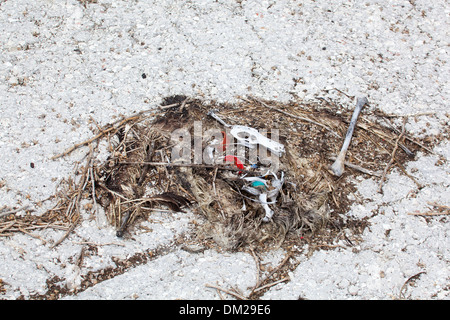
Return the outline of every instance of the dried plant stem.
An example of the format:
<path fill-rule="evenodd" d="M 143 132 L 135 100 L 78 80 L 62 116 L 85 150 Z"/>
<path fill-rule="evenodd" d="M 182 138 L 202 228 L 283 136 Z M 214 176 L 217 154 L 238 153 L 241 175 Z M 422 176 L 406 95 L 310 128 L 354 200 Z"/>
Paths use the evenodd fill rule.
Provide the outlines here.
<path fill-rule="evenodd" d="M 112 190 L 111 190 L 102 184 L 99 183 L 98 185 L 102 188 L 109 192 L 110 193 L 118 197 L 119 198 L 121 198 L 125 200 L 126 201 L 130 202 L 134 201 L 127 198 L 119 193 Z"/>
<path fill-rule="evenodd" d="M 450 210 L 446 210 L 448 211 L 439 211 L 421 212 L 416 212 L 408 213 L 408 215 L 428 216 L 448 215 L 450 215 Z"/>
<path fill-rule="evenodd" d="M 417 181 L 413 176 L 409 174 L 401 163 L 396 159 L 395 160 L 395 161 L 399 169 L 415 183 L 419 189 L 423 188 L 424 186 Z"/>
<path fill-rule="evenodd" d="M 123 165 L 129 164 L 133 164 L 148 165 L 153 166 L 174 167 L 183 167 L 204 168 L 223 170 L 236 171 L 246 173 L 254 172 L 253 171 L 236 168 L 227 166 L 216 165 L 196 164 L 175 163 L 157 162 L 147 162 L 143 161 L 141 162 L 119 162 L 118 165 L 125 164 Z"/>
<path fill-rule="evenodd" d="M 272 270 L 269 274 L 262 282 L 266 281 L 268 279 L 283 266 L 288 262 L 292 255 L 290 252 L 277 267 Z"/>
<path fill-rule="evenodd" d="M 385 168 L 379 184 L 378 191 L 379 192 L 383 191 L 382 190 L 382 186 L 384 182 L 386 175 L 390 167 L 395 160 L 395 158 L 396 152 L 398 148 L 398 144 L 401 139 L 402 139 L 405 132 L 406 117 L 403 120 L 402 132 L 401 133 L 396 140 L 394 148 L 392 154 L 391 153 L 391 158 L 388 164 L 387 164 Z"/>
<path fill-rule="evenodd" d="M 379 172 L 376 172 L 362 167 L 354 164 L 350 162 L 346 161 L 345 162 L 345 166 L 359 171 L 366 174 L 374 176 L 380 177 L 383 175 Z M 336 157 L 332 156 L 328 158 L 333 161 L 336 160 Z"/>
<path fill-rule="evenodd" d="M 54 248 L 64 241 L 70 233 L 74 230 L 80 219 L 78 216 L 75 221 L 74 221 L 70 227 L 62 237 L 50 247 L 53 249 Z"/>
<path fill-rule="evenodd" d="M 21 232 L 26 234 L 34 238 L 41 240 L 44 245 L 45 243 L 46 245 L 47 241 L 43 239 L 43 238 L 38 235 L 32 233 L 28 231 L 23 228 L 20 228 L 19 226 L 19 231 L 21 231 Z"/>
<path fill-rule="evenodd" d="M 405 295 L 406 287 L 408 284 L 410 282 L 419 278 L 421 274 L 427 273 L 424 271 L 422 271 L 408 278 L 402 286 L 400 290 L 399 298 L 401 299 L 405 299 Z"/>
<path fill-rule="evenodd" d="M 111 127 L 109 128 L 104 130 L 99 133 L 93 137 L 80 143 L 76 144 L 69 148 L 65 151 L 64 152 L 51 157 L 50 159 L 53 160 L 64 156 L 70 153 L 78 148 L 89 144 L 102 137 L 107 133 L 116 129 L 115 127 Z M 128 118 L 123 120 L 120 124 L 121 125 L 129 121 L 134 120 L 139 118 L 137 117 L 131 117 L 133 118 Z"/>
<path fill-rule="evenodd" d="M 12 227 L 13 227 L 16 222 L 15 220 L 12 221 L 5 224 L 7 225 L 2 226 L 4 227 L 0 229 L 0 235 L 4 236 L 3 235 L 3 232 L 10 229 Z"/>
<path fill-rule="evenodd" d="M 372 128 L 374 124 L 368 120 L 363 119 L 371 125 L 360 123 L 356 125 L 356 126 L 365 130 L 378 136 L 387 142 L 391 144 L 393 143 L 389 140 L 393 137 L 385 133 L 380 130 Z M 405 134 L 404 133 L 404 138 L 417 145 L 432 154 L 434 154 L 434 152 L 430 149 L 425 146 L 424 145 Z M 396 130 L 395 128 L 392 129 Z M 402 147 L 402 145 L 399 146 Z"/>
<path fill-rule="evenodd" d="M 433 202 L 426 202 L 430 205 L 437 208 L 438 211 L 422 212 L 424 213 L 418 212 L 408 213 L 408 215 L 412 215 L 429 216 L 446 215 L 450 215 L 450 206 L 441 205 Z"/>
<path fill-rule="evenodd" d="M 256 283 L 252 291 L 253 293 L 260 285 L 260 274 L 261 272 L 260 261 L 259 257 L 258 257 L 253 249 L 254 248 L 250 248 L 251 253 L 255 261 L 257 269 L 256 278 Z"/>
<path fill-rule="evenodd" d="M 122 243 L 115 242 L 99 243 L 84 241 L 86 242 L 72 242 L 75 244 L 79 244 L 84 245 L 84 244 L 96 246 L 101 246 L 114 245 L 121 246 L 125 247 L 126 245 Z"/>
<path fill-rule="evenodd" d="M 415 117 L 435 115 L 437 113 L 435 112 L 420 112 L 418 113 L 411 113 L 402 115 L 392 114 L 388 114 L 382 115 L 385 117 L 390 118 L 407 117 Z"/>
<path fill-rule="evenodd" d="M 255 99 L 256 101 L 265 107 L 272 110 L 276 111 L 292 118 L 308 122 L 321 127 L 328 131 L 334 135 L 339 138 L 341 138 L 341 136 L 330 128 L 320 123 L 305 117 L 303 117 L 289 113 L 283 110 L 268 105 L 262 101 L 260 100 Z M 242 97 L 240 98 L 243 100 L 248 102 L 252 102 Z"/>
<path fill-rule="evenodd" d="M 256 283 L 251 292 L 249 296 L 250 296 L 254 293 L 273 286 L 280 283 L 291 280 L 290 279 L 289 277 L 288 277 L 269 283 L 261 286 L 261 282 L 262 283 L 268 280 L 268 279 L 274 272 L 280 268 L 287 262 L 290 257 L 290 255 L 287 256 L 277 268 L 270 273 L 268 277 L 267 277 L 262 281 L 260 281 L 260 272 L 261 274 L 260 260 L 253 249 L 251 248 L 250 247 L 250 251 L 255 261 L 257 267 L 256 282 Z"/>
<path fill-rule="evenodd" d="M 227 290 L 216 285 L 206 284 L 205 287 L 211 288 L 222 291 L 223 292 L 233 296 L 241 300 L 247 300 L 249 299 L 239 294 L 232 291 Z"/>
<path fill-rule="evenodd" d="M 51 247 L 54 248 L 67 238 L 68 235 L 74 230 L 80 219 L 79 205 L 80 203 L 82 194 L 87 185 L 88 180 L 89 170 L 91 167 L 91 161 L 93 160 L 94 152 L 91 144 L 90 147 L 90 151 L 87 158 L 78 186 L 75 185 L 75 195 L 72 196 L 72 199 L 65 213 L 67 219 L 72 222 L 71 225 L 62 238 L 58 240 L 55 244 Z"/>
<path fill-rule="evenodd" d="M 214 192 L 214 196 L 219 207 L 222 218 L 225 220 L 225 214 L 224 212 L 221 204 L 220 201 L 217 201 L 218 195 L 216 189 L 216 187 L 215 182 L 218 170 L 218 168 L 215 168 L 214 174 L 212 182 L 213 190 Z"/>
<path fill-rule="evenodd" d="M 281 279 L 268 284 L 262 286 L 255 289 L 254 292 L 255 292 L 271 287 L 283 282 L 288 281 L 291 279 L 288 277 L 285 278 Z"/>
<path fill-rule="evenodd" d="M 441 209 L 450 210 L 450 206 L 442 205 L 438 204 L 434 202 L 427 202 L 429 205 L 437 207 Z"/>
<path fill-rule="evenodd" d="M 325 180 L 327 184 L 332 197 L 333 201 L 338 209 L 340 206 L 335 196 L 335 194 L 334 190 L 335 190 L 327 177 L 326 173 L 324 172 L 322 172 L 322 175 Z"/>
<path fill-rule="evenodd" d="M 62 157 L 72 152 L 80 147 L 87 145 L 93 142 L 102 137 L 106 134 L 112 131 L 116 130 L 125 124 L 129 122 L 134 120 L 138 120 L 142 121 L 143 119 L 141 117 L 144 113 L 153 112 L 155 116 L 159 110 L 154 109 L 150 109 L 139 112 L 136 114 L 121 120 L 113 126 L 108 125 L 102 128 L 98 134 L 91 138 L 80 143 L 74 145 L 62 153 L 55 155 L 50 158 L 52 160 Z M 179 103 L 175 103 L 167 106 L 160 107 L 160 110 L 163 110 L 179 105 Z"/>
<path fill-rule="evenodd" d="M 248 297 L 252 297 L 253 294 L 264 289 L 268 288 L 280 283 L 291 280 L 289 279 L 291 278 L 287 277 L 271 282 L 272 283 L 267 283 L 271 276 L 276 272 L 282 268 L 289 260 L 292 257 L 292 253 L 287 254 L 287 255 L 276 268 L 275 268 L 262 280 L 260 280 L 260 262 L 258 257 L 252 248 L 251 251 L 257 265 L 257 278 L 256 283 Z M 260 285 L 264 283 L 266 283 L 266 284 L 262 285 Z"/>

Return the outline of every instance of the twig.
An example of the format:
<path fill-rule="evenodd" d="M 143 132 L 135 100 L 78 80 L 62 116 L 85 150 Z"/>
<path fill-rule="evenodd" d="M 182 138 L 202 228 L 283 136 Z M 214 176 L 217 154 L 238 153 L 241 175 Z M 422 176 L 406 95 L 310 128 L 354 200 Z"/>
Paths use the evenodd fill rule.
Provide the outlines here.
<path fill-rule="evenodd" d="M 5 231 L 11 228 L 16 222 L 15 220 L 12 221 L 6 224 L 6 226 L 4 226 L 4 227 L 0 229 L 0 234 L 1 234 Z"/>
<path fill-rule="evenodd" d="M 93 150 L 90 144 L 90 152 L 83 170 L 78 186 L 78 190 L 76 191 L 76 195 L 74 200 L 73 202 L 74 206 L 71 207 L 75 209 L 79 210 L 78 209 L 79 203 L 81 199 L 82 193 L 86 186 L 88 181 L 88 174 L 90 166 L 90 164 L 93 158 Z M 69 214 L 68 218 L 72 218 L 73 214 L 73 210 L 70 211 L 72 212 L 68 212 Z"/>
<path fill-rule="evenodd" d="M 374 176 L 380 177 L 383 175 L 379 172 L 376 172 L 359 166 L 347 161 L 345 161 L 345 166 L 359 171 L 366 174 Z M 336 160 L 336 156 L 332 156 L 328 158 L 331 160 L 334 161 Z"/>
<path fill-rule="evenodd" d="M 80 219 L 78 216 L 77 219 L 72 224 L 68 230 L 66 232 L 56 243 L 51 246 L 52 250 L 54 248 L 64 241 L 70 233 L 74 230 L 78 223 Z"/>
<path fill-rule="evenodd" d="M 126 201 L 132 202 L 134 200 L 131 200 L 127 198 L 119 193 L 112 190 L 111 190 L 104 185 L 100 183 L 98 185 L 110 193 L 118 197 L 119 198 L 121 198 L 125 200 Z"/>
<path fill-rule="evenodd" d="M 432 154 L 435 154 L 432 150 L 426 147 L 422 144 L 418 142 L 412 138 L 405 134 L 404 137 L 411 142 L 415 143 L 416 144 L 422 148 L 426 150 Z M 388 123 L 388 124 L 391 128 L 393 130 L 399 133 L 399 130 L 392 125 L 393 124 Z M 405 115 L 404 118 L 405 119 L 410 116 L 415 116 L 413 115 Z M 401 147 L 403 146 L 401 145 L 400 145 Z"/>
<path fill-rule="evenodd" d="M 283 282 L 288 281 L 291 279 L 288 277 L 281 279 L 265 285 L 257 288 L 253 291 L 255 292 L 271 287 Z"/>
<path fill-rule="evenodd" d="M 247 298 L 237 293 L 227 290 L 215 285 L 207 284 L 206 283 L 205 287 L 212 288 L 219 290 L 235 297 L 242 300 L 248 300 Z"/>
<path fill-rule="evenodd" d="M 101 128 L 96 120 L 90 115 L 89 117 L 92 122 L 94 122 L 95 125 L 100 132 L 103 132 L 103 128 Z"/>
<path fill-rule="evenodd" d="M 390 136 L 385 133 L 381 132 L 380 130 L 376 130 L 372 128 L 366 124 L 360 123 L 359 122 L 356 126 L 363 129 L 367 131 L 375 134 L 382 138 L 384 137 L 386 141 L 392 144 L 389 140 Z M 417 141 L 405 134 L 404 133 L 404 138 L 417 145 L 432 154 L 436 154 L 433 151 Z M 393 130 L 399 132 L 396 128 L 392 127 Z M 373 123 L 368 120 L 364 119 L 366 121 L 370 123 Z M 404 148 L 403 150 L 408 154 Z"/>
<path fill-rule="evenodd" d="M 353 100 L 354 98 L 354 96 L 351 96 L 344 92 L 336 88 L 333 88 L 333 90 L 335 90 L 344 95 L 348 98 Z"/>
<path fill-rule="evenodd" d="M 383 191 L 382 190 L 382 186 L 385 179 L 387 173 L 390 167 L 395 160 L 395 155 L 398 148 L 398 144 L 399 142 L 402 138 L 405 132 L 406 117 L 403 120 L 402 132 L 401 133 L 396 140 L 393 152 L 392 152 L 390 161 L 389 162 L 386 166 L 385 168 L 379 184 L 378 191 L 379 192 Z"/>
<path fill-rule="evenodd" d="M 91 182 L 92 197 L 94 205 L 94 212 L 96 219 L 97 227 L 100 227 L 99 218 L 99 213 L 97 209 L 96 195 L 95 188 L 95 180 L 93 166 L 93 162 L 89 170 Z"/>
<path fill-rule="evenodd" d="M 116 129 L 116 127 L 111 127 L 107 129 L 106 129 L 95 136 L 91 138 L 80 143 L 76 144 L 69 148 L 65 151 L 64 152 L 51 157 L 50 159 L 53 160 L 64 156 L 70 153 L 78 148 L 89 144 L 105 135 L 107 133 Z M 123 120 L 120 124 L 121 125 L 131 120 L 132 120 L 132 118 L 128 118 Z M 137 119 L 139 117 L 133 117 L 133 119 Z"/>
<path fill-rule="evenodd" d="M 32 233 L 27 231 L 27 230 L 24 229 L 19 227 L 19 231 L 21 231 L 21 232 L 26 234 L 34 238 L 41 240 L 44 245 L 45 243 L 46 245 L 47 241 L 38 235 Z"/>
<path fill-rule="evenodd" d="M 86 248 L 84 245 L 81 249 L 79 254 L 76 260 L 75 265 L 79 268 L 83 267 L 82 266 L 85 254 L 85 250 Z"/>
<path fill-rule="evenodd" d="M 174 167 L 183 167 L 204 168 L 210 168 L 214 169 L 223 170 L 238 171 L 244 173 L 250 173 L 255 171 L 241 169 L 227 166 L 215 165 L 198 164 L 186 163 L 188 164 L 182 163 L 177 163 L 155 162 L 147 162 L 143 161 L 141 162 L 120 162 L 116 163 L 119 165 L 132 164 L 143 164 L 153 166 Z"/>
<path fill-rule="evenodd" d="M 86 161 L 86 163 L 77 188 L 76 189 L 76 193 L 72 199 L 71 203 L 67 209 L 65 214 L 68 219 L 72 221 L 72 224 L 66 232 L 61 239 L 60 239 L 50 248 L 54 248 L 67 238 L 68 235 L 74 230 L 80 219 L 79 206 L 83 190 L 84 190 L 87 184 L 88 179 L 88 175 L 90 167 L 90 164 L 93 158 L 93 149 L 90 145 L 90 152 Z M 75 220 L 73 222 L 73 216 L 77 213 Z"/>
<path fill-rule="evenodd" d="M 314 245 L 314 248 L 322 247 L 331 248 L 343 248 L 345 249 L 346 247 L 341 245 L 337 245 L 323 244 L 316 244 L 318 245 Z"/>
<path fill-rule="evenodd" d="M 262 283 L 269 279 L 272 275 L 276 272 L 285 264 L 286 264 L 291 257 L 292 255 L 290 252 L 277 267 L 272 270 L 266 278 L 262 281 L 260 282 Z"/>
<path fill-rule="evenodd" d="M 446 210 L 448 211 L 439 211 L 421 212 L 413 212 L 407 214 L 409 215 L 426 216 L 431 216 L 446 215 L 450 215 L 450 210 Z"/>
<path fill-rule="evenodd" d="M 252 290 L 252 294 L 260 285 L 260 272 L 261 274 L 260 262 L 259 258 L 254 251 L 253 248 L 250 248 L 251 253 L 255 261 L 257 269 L 256 278 L 256 283 L 253 289 Z"/>
<path fill-rule="evenodd" d="M 408 215 L 412 215 L 429 216 L 446 215 L 450 215 L 450 206 L 440 205 L 436 203 L 432 202 L 426 202 L 430 205 L 438 208 L 438 211 L 433 211 L 421 213 L 419 212 L 408 213 Z"/>
<path fill-rule="evenodd" d="M 20 211 L 25 210 L 29 208 L 29 205 L 27 205 L 22 207 L 21 207 L 17 209 L 12 210 L 0 213 L 0 218 L 4 217 L 5 216 L 9 216 L 7 215 L 13 214 Z"/>
<path fill-rule="evenodd" d="M 404 292 L 405 290 L 406 292 L 406 286 L 409 282 L 418 278 L 422 274 L 427 272 L 424 271 L 422 271 L 408 278 L 402 286 L 400 290 L 399 298 L 401 299 L 405 299 Z"/>
<path fill-rule="evenodd" d="M 99 243 L 84 241 L 86 242 L 72 242 L 75 244 L 84 244 L 98 246 L 114 245 L 121 246 L 125 246 L 125 244 L 114 242 L 103 243 Z"/>
<path fill-rule="evenodd" d="M 399 169 L 407 176 L 417 185 L 418 189 L 422 189 L 424 186 L 417 181 L 413 176 L 409 174 L 401 163 L 396 159 L 395 160 L 395 161 Z"/>
<path fill-rule="evenodd" d="M 261 284 L 267 282 L 272 275 L 280 269 L 288 262 L 292 255 L 293 254 L 289 253 L 278 266 L 271 271 L 262 281 L 259 280 L 259 276 L 258 276 L 257 277 L 256 285 L 255 286 L 252 290 L 249 296 L 250 297 L 255 293 L 262 290 L 273 286 L 277 284 L 283 282 L 288 281 L 291 279 L 288 277 L 269 283 L 265 283 L 267 284 L 261 286 Z M 259 275 L 260 270 L 259 263 L 259 259 L 256 258 L 256 254 L 251 250 L 252 254 L 254 254 L 254 258 L 257 263 L 258 271 L 258 275 Z"/>
<path fill-rule="evenodd" d="M 440 208 L 440 209 L 449 210 L 450 210 L 450 206 L 442 205 L 438 204 L 434 202 L 427 202 L 429 205 Z"/>
<path fill-rule="evenodd" d="M 383 114 L 384 117 L 390 118 L 407 117 L 414 117 L 427 116 L 434 115 L 437 113 L 433 112 L 420 112 L 418 113 L 411 113 L 402 115 L 392 114 Z"/>
<path fill-rule="evenodd" d="M 163 106 L 159 106 L 158 109 L 163 110 L 165 110 L 171 108 L 175 106 L 180 105 L 180 103 L 176 103 L 172 104 Z M 181 103 L 184 104 L 186 103 L 188 99 L 186 99 Z M 145 111 L 144 112 L 152 111 L 154 109 L 150 109 Z"/>
<path fill-rule="evenodd" d="M 401 143 L 399 143 L 399 146 L 408 156 L 413 157 L 414 155 L 415 154 L 406 147 L 406 146 Z M 386 121 L 386 122 L 390 129 L 396 132 L 397 134 L 401 132 L 396 128 L 388 121 Z M 405 137 L 406 139 L 406 136 Z"/>

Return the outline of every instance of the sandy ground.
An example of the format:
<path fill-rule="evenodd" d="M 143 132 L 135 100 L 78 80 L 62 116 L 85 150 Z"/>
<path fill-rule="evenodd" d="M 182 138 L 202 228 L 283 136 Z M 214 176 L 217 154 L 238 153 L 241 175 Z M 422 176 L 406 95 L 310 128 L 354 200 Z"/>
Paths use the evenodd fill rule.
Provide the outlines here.
<path fill-rule="evenodd" d="M 370 107 L 394 115 L 409 115 L 406 130 L 415 137 L 436 136 L 448 131 L 450 87 L 449 74 L 450 5 L 444 0 L 375 1 L 247 1 L 243 0 L 203 1 L 99 1 L 2 0 L 0 6 L 0 207 L 17 208 L 28 204 L 38 215 L 55 204 L 45 200 L 53 194 L 59 182 L 73 173 L 75 164 L 87 151 L 82 149 L 52 161 L 50 157 L 91 136 L 95 127 L 90 118 L 104 126 L 118 117 L 159 105 L 163 97 L 178 94 L 209 100 L 238 102 L 241 95 L 279 101 L 328 99 L 345 108 L 353 108 L 355 101 L 347 96 L 368 96 Z M 34 298 L 91 299 L 216 299 L 234 297 L 206 286 L 214 285 L 248 294 L 257 281 L 256 262 L 249 253 L 227 253 L 208 250 L 194 253 L 174 244 L 181 235 L 188 234 L 193 217 L 190 213 L 156 214 L 145 224 L 152 232 L 140 233 L 129 239 L 118 239 L 110 226 L 91 219 L 85 214 L 81 223 L 65 241 L 52 250 L 49 244 L 59 239 L 64 232 L 47 229 L 35 233 L 42 239 L 23 234 L 0 238 L 0 299 Z M 271 287 L 261 299 L 449 299 L 450 288 L 448 216 L 414 216 L 407 213 L 431 211 L 429 202 L 450 206 L 450 143 L 444 139 L 431 152 L 419 152 L 405 169 L 423 188 L 396 168 L 388 174 L 382 193 L 377 192 L 378 180 L 369 177 L 357 181 L 358 191 L 351 195 L 356 202 L 346 215 L 369 219 L 370 227 L 365 230 L 361 241 L 351 246 L 344 243 L 306 255 L 307 248 L 301 247 L 292 261 L 298 266 L 288 273 L 289 280 Z M 279 248 L 260 257 L 269 271 L 282 261 L 287 253 Z M 92 285 L 80 292 L 82 275 L 92 274 Z"/>

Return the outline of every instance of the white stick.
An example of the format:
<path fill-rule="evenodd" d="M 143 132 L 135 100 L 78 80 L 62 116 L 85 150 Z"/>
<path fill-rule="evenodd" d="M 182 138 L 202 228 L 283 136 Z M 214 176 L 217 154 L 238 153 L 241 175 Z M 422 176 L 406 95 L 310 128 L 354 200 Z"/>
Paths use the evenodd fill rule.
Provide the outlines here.
<path fill-rule="evenodd" d="M 353 133 L 359 114 L 364 106 L 368 101 L 366 97 L 362 98 L 358 98 L 357 101 L 356 107 L 353 113 L 346 135 L 343 145 L 339 154 L 336 160 L 330 167 L 330 168 L 334 175 L 339 176 L 343 174 L 344 170 L 344 166 L 346 153 L 348 148 L 350 144 Z"/>

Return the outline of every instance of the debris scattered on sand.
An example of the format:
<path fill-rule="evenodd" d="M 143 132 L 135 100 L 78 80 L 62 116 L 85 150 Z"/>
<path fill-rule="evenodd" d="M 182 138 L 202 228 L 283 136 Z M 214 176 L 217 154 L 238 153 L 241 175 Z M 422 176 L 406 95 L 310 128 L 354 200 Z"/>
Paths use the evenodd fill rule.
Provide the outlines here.
<path fill-rule="evenodd" d="M 338 114 L 328 103 L 306 104 L 297 103 L 283 104 L 244 98 L 241 104 L 216 104 L 179 96 L 168 98 L 159 108 L 143 111 L 104 127 L 93 138 L 77 144 L 52 159 L 62 157 L 79 148 L 89 146 L 84 165 L 76 169 L 77 177 L 64 180 L 56 196 L 58 200 L 56 207 L 39 217 L 28 214 L 23 218 L 5 214 L 0 224 L 0 235 L 5 236 L 17 231 L 30 233 L 32 229 L 44 225 L 66 230 L 65 235 L 52 246 L 59 245 L 80 221 L 80 199 L 89 199 L 93 203 L 88 209 L 98 216 L 101 205 L 110 224 L 116 228 L 117 236 L 122 237 L 131 232 L 139 220 L 146 219 L 156 210 L 182 211 L 191 210 L 204 218 L 204 222 L 196 226 L 195 233 L 199 241 L 211 241 L 223 249 L 234 250 L 243 246 L 278 246 L 287 241 L 297 241 L 302 237 L 312 238 L 321 234 L 337 234 L 345 227 L 362 224 L 350 219 L 343 220 L 340 214 L 345 213 L 351 203 L 347 196 L 353 191 L 353 183 L 347 177 L 361 174 L 379 177 L 387 163 L 400 165 L 411 157 L 408 152 L 394 154 L 400 144 L 409 152 L 419 149 L 423 144 L 410 139 L 404 131 L 399 136 L 395 126 L 387 127 L 379 122 L 380 114 L 367 112 L 357 124 L 355 112 L 350 123 L 353 145 L 348 144 L 348 112 L 342 109 Z M 330 169 L 330 159 L 339 159 L 337 146 L 347 131 L 345 153 L 348 159 L 345 164 L 350 169 L 337 177 Z M 100 139 L 108 142 L 109 157 L 102 162 L 95 159 Z M 358 110 L 367 103 L 367 99 L 358 99 Z"/>

